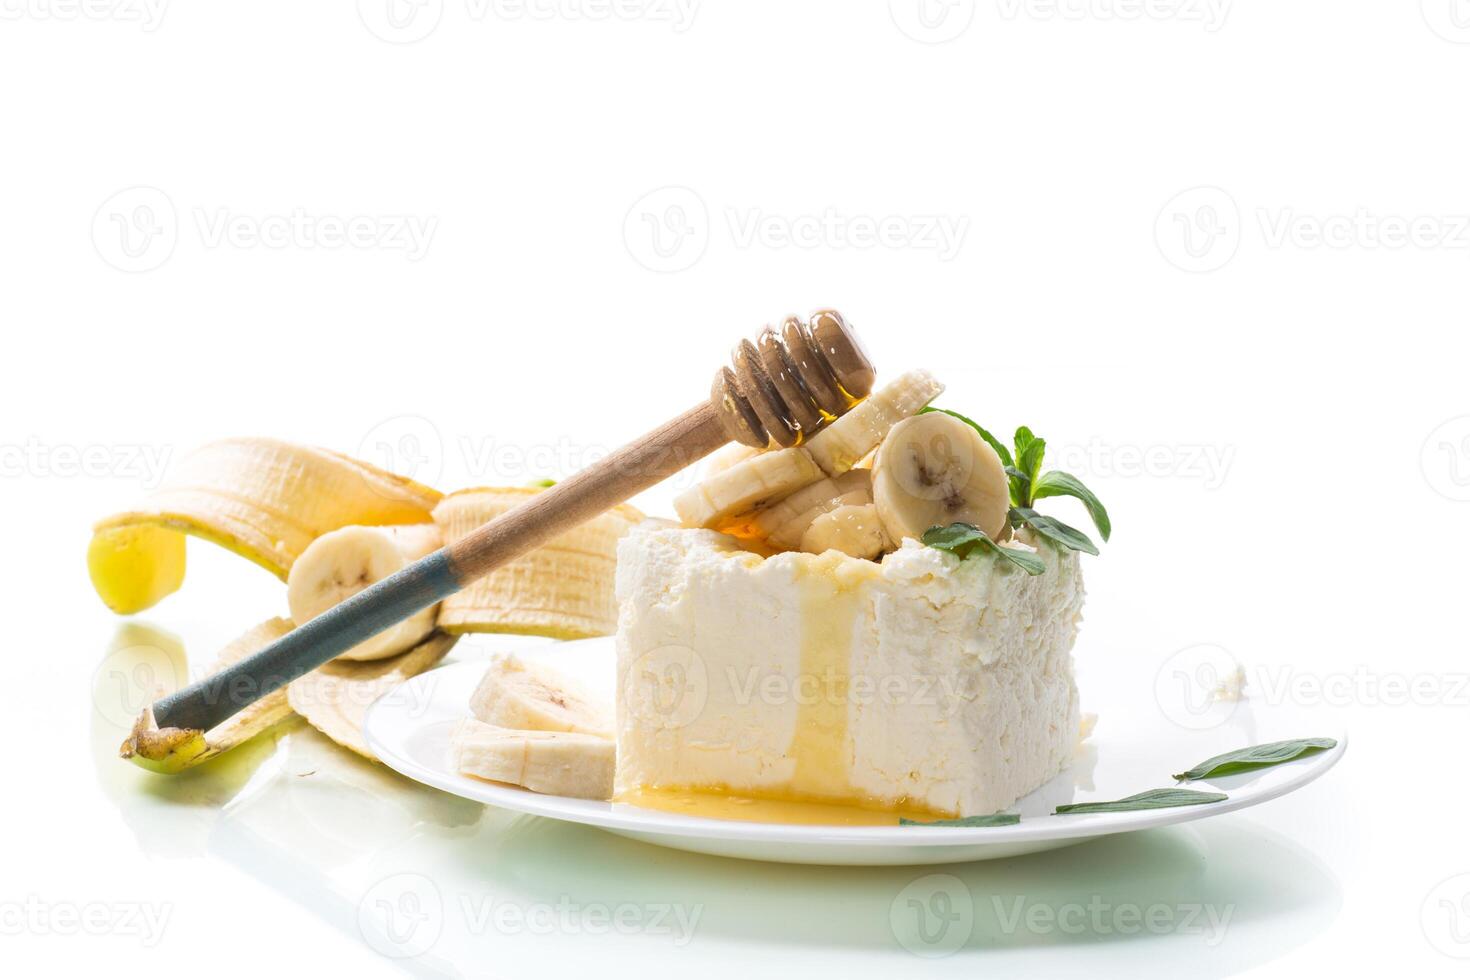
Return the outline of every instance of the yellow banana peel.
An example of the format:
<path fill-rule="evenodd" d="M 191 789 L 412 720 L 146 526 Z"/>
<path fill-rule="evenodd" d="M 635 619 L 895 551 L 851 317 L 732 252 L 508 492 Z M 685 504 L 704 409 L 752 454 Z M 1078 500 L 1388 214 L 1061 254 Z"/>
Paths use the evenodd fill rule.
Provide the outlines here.
<path fill-rule="evenodd" d="M 92 583 L 105 604 L 119 614 L 132 614 L 150 607 L 182 586 L 185 570 L 184 534 L 214 542 L 257 563 L 284 580 L 294 559 L 319 535 L 349 525 L 383 525 L 427 522 L 442 494 L 430 488 L 338 453 L 264 438 L 236 438 L 207 444 L 180 460 L 163 483 L 137 507 L 98 522 L 87 554 Z"/>
<path fill-rule="evenodd" d="M 495 570 L 442 602 L 437 627 L 451 633 L 483 632 L 545 636 L 560 639 L 573 639 L 610 634 L 616 630 L 617 612 L 614 590 L 617 545 L 620 538 L 645 518 L 637 509 L 624 503 Z M 443 531 L 445 543 L 449 545 L 540 492 L 542 488 L 514 487 L 461 490 L 447 495 L 434 510 L 433 518 Z"/>

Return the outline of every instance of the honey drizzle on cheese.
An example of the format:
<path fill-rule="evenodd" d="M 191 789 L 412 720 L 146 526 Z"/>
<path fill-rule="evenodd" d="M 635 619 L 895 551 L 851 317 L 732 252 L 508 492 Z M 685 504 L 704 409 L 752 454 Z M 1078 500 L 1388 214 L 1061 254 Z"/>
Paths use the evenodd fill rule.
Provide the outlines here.
<path fill-rule="evenodd" d="M 862 796 L 849 782 L 852 748 L 849 732 L 849 685 L 853 635 L 862 609 L 862 586 L 872 575 L 857 571 L 864 565 L 834 551 L 798 561 L 796 575 L 802 630 L 799 676 L 793 690 L 798 709 L 794 736 L 786 754 L 794 759 L 795 767 L 790 789 L 793 796 L 821 800 L 852 801 Z"/>

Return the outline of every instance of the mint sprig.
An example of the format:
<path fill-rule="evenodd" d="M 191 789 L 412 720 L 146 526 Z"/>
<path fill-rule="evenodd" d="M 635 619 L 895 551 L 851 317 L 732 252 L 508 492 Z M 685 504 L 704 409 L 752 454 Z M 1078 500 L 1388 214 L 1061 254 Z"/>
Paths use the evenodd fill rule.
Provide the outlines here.
<path fill-rule="evenodd" d="M 1045 562 L 1037 555 L 1029 551 L 1004 547 L 996 543 L 983 531 L 973 525 L 962 523 L 954 523 L 947 526 L 936 526 L 923 533 L 921 540 L 925 545 L 953 553 L 963 561 L 978 551 L 989 553 L 1020 568 L 1030 575 L 1042 575 L 1046 569 Z"/>

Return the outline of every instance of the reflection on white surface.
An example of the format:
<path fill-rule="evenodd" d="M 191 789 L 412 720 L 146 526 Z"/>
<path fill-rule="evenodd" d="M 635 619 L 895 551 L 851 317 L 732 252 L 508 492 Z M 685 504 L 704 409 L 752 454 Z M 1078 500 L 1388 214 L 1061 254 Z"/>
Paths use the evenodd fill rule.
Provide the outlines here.
<path fill-rule="evenodd" d="M 783 970 L 850 965 L 854 972 L 910 968 L 970 974 L 979 967 L 1019 971 L 1035 949 L 1047 948 L 1047 976 L 1095 976 L 1131 963 L 1144 946 L 1152 971 L 1177 966 L 1196 976 L 1225 976 L 1279 955 L 1313 937 L 1337 915 L 1341 897 L 1335 877 L 1308 851 L 1254 822 L 1231 815 L 1194 825 L 1113 837 L 1052 853 L 972 864 L 906 868 L 836 868 L 745 862 L 660 849 L 589 828 L 494 810 L 418 785 L 344 751 L 301 722 L 289 723 L 180 778 L 154 777 L 116 759 L 120 731 L 102 709 L 94 713 L 93 746 L 99 781 L 145 853 L 221 861 L 243 870 L 313 916 L 363 943 L 407 974 L 437 977 L 522 976 L 549 966 L 643 975 L 687 961 L 687 951 L 700 952 L 700 974 L 734 976 L 766 962 Z M 154 647 L 183 650 L 158 635 Z"/>

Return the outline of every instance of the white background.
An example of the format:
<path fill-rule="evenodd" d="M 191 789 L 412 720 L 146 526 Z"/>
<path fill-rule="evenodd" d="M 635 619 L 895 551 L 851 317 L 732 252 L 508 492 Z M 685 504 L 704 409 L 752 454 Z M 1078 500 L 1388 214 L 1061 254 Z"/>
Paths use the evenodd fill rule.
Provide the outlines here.
<path fill-rule="evenodd" d="M 6 676 L 0 699 L 10 778 L 0 814 L 0 957 L 11 975 L 87 970 L 115 975 L 468 975 L 839 973 L 1223 975 L 1298 976 L 1309 970 L 1459 976 L 1470 948 L 1463 752 L 1467 716 L 1464 547 L 1470 527 L 1470 392 L 1466 392 L 1470 8 L 1463 0 L 1276 4 L 1197 0 L 962 0 L 776 3 L 417 2 L 219 4 L 0 0 L 0 236 Z M 1207 902 L 1235 908 L 1235 924 L 1213 949 L 1194 934 L 1041 933 L 972 942 L 948 960 L 914 959 L 886 929 L 889 904 L 919 872 L 781 868 L 690 857 L 502 814 L 445 810 L 297 731 L 276 754 L 165 786 L 111 757 L 121 730 L 88 696 L 119 623 L 92 595 L 82 561 L 90 523 L 139 497 L 176 453 L 219 435 L 273 435 L 361 454 L 444 488 L 559 475 L 699 400 L 730 343 L 770 319 L 834 305 L 856 323 L 883 373 L 927 365 L 950 385 L 942 401 L 1002 431 L 1026 422 L 1111 506 L 1116 535 L 1088 569 L 1090 597 L 1078 658 L 1084 674 L 1137 674 L 1140 711 L 1176 652 L 1214 643 L 1292 703 L 1344 712 L 1355 740 L 1343 765 L 1307 790 L 1248 815 L 996 865 L 954 870 L 973 891 L 1046 904 Z M 448 955 L 394 963 L 368 949 L 354 925 L 353 873 L 425 868 L 454 844 L 456 889 L 520 901 L 703 903 L 695 938 L 486 935 Z M 285 603 L 277 582 L 220 550 L 194 543 L 186 588 L 140 618 L 179 637 L 195 661 Z M 29 915 L 105 907 L 94 936 Z M 121 923 L 127 908 L 167 913 L 156 943 Z M 665 513 L 666 487 L 639 502 Z"/>

